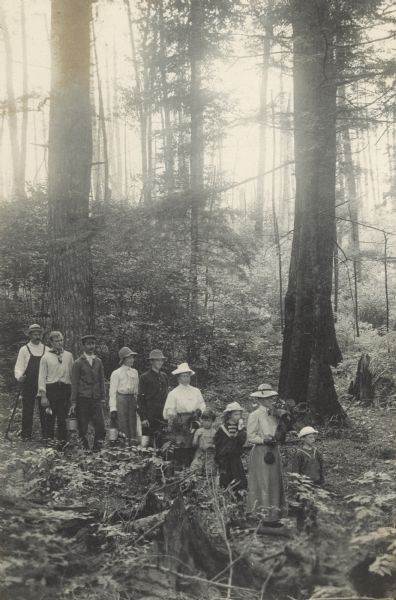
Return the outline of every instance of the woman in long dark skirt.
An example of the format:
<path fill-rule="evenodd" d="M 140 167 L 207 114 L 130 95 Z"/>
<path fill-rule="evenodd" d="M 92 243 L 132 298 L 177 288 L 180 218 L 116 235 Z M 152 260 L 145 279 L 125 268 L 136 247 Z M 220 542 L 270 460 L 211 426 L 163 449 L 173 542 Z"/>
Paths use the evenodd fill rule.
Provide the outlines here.
<path fill-rule="evenodd" d="M 224 488 L 231 487 L 233 491 L 239 491 L 247 488 L 247 480 L 242 462 L 241 457 L 246 439 L 246 430 L 243 425 L 242 416 L 242 408 L 236 401 L 227 406 L 223 414 L 223 424 L 218 430 L 215 435 L 214 441 L 215 445 L 215 461 L 219 468 L 220 480 L 220 486 Z"/>

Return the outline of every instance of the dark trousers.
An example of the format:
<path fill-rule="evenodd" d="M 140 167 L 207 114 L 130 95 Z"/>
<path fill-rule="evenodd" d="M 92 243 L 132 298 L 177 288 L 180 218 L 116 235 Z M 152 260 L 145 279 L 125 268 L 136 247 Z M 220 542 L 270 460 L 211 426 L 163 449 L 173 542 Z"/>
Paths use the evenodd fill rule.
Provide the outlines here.
<path fill-rule="evenodd" d="M 96 400 L 82 398 L 78 398 L 76 404 L 76 410 L 78 422 L 79 434 L 85 449 L 89 448 L 88 438 L 87 437 L 88 428 L 90 421 L 93 425 L 95 434 L 94 435 L 94 441 L 93 450 L 99 450 L 105 438 L 105 429 L 103 413 L 101 402 Z"/>
<path fill-rule="evenodd" d="M 151 439 L 151 443 L 157 448 L 161 447 L 165 440 L 165 434 L 167 425 L 162 419 L 158 418 L 150 417 L 149 426 L 142 428 L 142 435 L 148 435 Z"/>
<path fill-rule="evenodd" d="M 70 407 L 71 385 L 58 382 L 59 383 L 47 384 L 46 388 L 46 392 L 50 407 L 52 411 L 52 415 L 46 415 L 46 428 L 47 438 L 52 439 L 54 438 L 55 421 L 57 421 L 57 436 L 59 441 L 63 442 L 67 440 L 66 421 Z"/>
<path fill-rule="evenodd" d="M 33 389 L 24 389 L 22 395 L 22 438 L 29 439 L 32 435 L 33 418 L 36 401 L 37 389 L 36 385 Z M 46 430 L 45 409 L 41 405 L 41 401 L 38 399 L 38 406 L 41 428 L 43 438 L 46 438 Z"/>

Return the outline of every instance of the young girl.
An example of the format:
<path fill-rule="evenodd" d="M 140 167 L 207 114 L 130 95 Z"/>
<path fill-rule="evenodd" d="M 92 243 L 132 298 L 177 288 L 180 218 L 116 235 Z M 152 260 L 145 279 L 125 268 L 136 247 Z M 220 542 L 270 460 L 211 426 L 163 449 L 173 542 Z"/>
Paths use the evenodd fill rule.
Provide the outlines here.
<path fill-rule="evenodd" d="M 324 484 L 323 465 L 323 461 L 322 456 L 315 446 L 315 442 L 317 437 L 318 432 L 311 426 L 306 426 L 301 429 L 298 435 L 302 442 L 302 444 L 294 456 L 292 464 L 292 472 L 307 476 L 311 479 L 314 484 L 320 486 Z"/>
<path fill-rule="evenodd" d="M 201 419 L 202 423 L 202 427 L 198 428 L 195 432 L 193 440 L 193 445 L 196 449 L 194 458 L 191 467 L 192 470 L 196 470 L 198 474 L 202 474 L 204 475 L 213 473 L 215 468 L 214 459 L 215 448 L 214 443 L 214 439 L 216 432 L 214 425 L 215 415 L 209 408 L 203 412 Z"/>
<path fill-rule="evenodd" d="M 239 491 L 247 488 L 247 481 L 241 458 L 243 447 L 246 441 L 246 431 L 243 424 L 242 415 L 242 407 L 236 402 L 227 405 L 223 413 L 223 424 L 217 431 L 214 438 L 215 448 L 215 460 L 219 468 L 220 478 L 220 485 L 225 488 L 231 485 L 234 491 Z"/>
<path fill-rule="evenodd" d="M 285 502 L 280 455 L 275 435 L 277 431 L 278 420 L 272 413 L 273 400 L 279 395 L 267 384 L 262 384 L 257 391 L 249 395 L 259 402 L 259 407 L 249 415 L 247 427 L 247 440 L 253 447 L 250 455 L 248 473 L 248 490 L 247 507 L 249 511 L 260 510 L 266 510 L 266 525 L 277 526 Z"/>

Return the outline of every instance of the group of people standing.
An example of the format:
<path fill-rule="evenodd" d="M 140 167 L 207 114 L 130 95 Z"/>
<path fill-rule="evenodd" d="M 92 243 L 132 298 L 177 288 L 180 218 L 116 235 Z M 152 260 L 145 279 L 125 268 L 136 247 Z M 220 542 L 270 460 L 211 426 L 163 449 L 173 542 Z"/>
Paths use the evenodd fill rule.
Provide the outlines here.
<path fill-rule="evenodd" d="M 171 374 L 177 378 L 177 385 L 169 392 L 168 376 L 161 370 L 166 358 L 158 348 L 151 351 L 148 357 L 150 368 L 140 376 L 133 366 L 137 353 L 125 346 L 119 350 L 119 367 L 111 373 L 109 392 L 110 428 L 119 430 L 126 445 L 131 446 L 137 445 L 143 436 L 177 466 L 190 468 L 198 473 L 209 475 L 219 474 L 220 485 L 237 493 L 247 489 L 247 507 L 249 511 L 265 510 L 269 524 L 277 524 L 285 506 L 285 502 L 279 442 L 281 438 L 279 423 L 286 411 L 279 405 L 277 392 L 268 384 L 263 384 L 249 396 L 258 406 L 249 416 L 245 427 L 242 408 L 238 402 L 230 402 L 222 413 L 220 426 L 216 426 L 216 414 L 208 408 L 199 389 L 190 384 L 194 372 L 187 363 L 182 363 Z M 101 450 L 106 434 L 103 409 L 106 397 L 103 363 L 96 353 L 96 337 L 90 333 L 81 337 L 82 355 L 74 361 L 72 354 L 63 348 L 63 335 L 57 330 L 49 334 L 50 349 L 41 342 L 43 329 L 35 323 L 28 328 L 29 342 L 20 349 L 15 367 L 15 376 L 22 386 L 22 439 L 31 439 L 34 408 L 37 400 L 43 439 L 54 439 L 56 421 L 59 445 L 64 445 L 67 439 L 66 419 L 72 414 L 77 418 L 79 435 L 84 448 L 89 449 L 88 427 L 91 422 L 94 429 L 93 451 Z M 322 484 L 323 474 L 321 457 L 314 447 L 314 452 L 304 445 L 297 453 L 293 464 L 296 471 L 311 476 L 316 484 Z M 315 438 L 317 432 L 308 426 L 300 432 L 301 439 Z M 246 476 L 242 458 L 246 445 L 251 447 Z"/>

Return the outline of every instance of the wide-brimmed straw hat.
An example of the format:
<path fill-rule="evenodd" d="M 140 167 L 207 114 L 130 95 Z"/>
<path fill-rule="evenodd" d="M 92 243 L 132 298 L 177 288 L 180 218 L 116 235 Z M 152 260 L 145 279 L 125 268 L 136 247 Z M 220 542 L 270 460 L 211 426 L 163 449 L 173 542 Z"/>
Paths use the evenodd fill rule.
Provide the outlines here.
<path fill-rule="evenodd" d="M 38 331 L 42 332 L 43 330 L 43 328 L 38 324 L 33 324 L 29 326 L 28 330 L 28 334 L 32 333 L 34 331 Z"/>
<path fill-rule="evenodd" d="M 278 392 L 277 392 L 272 388 L 270 384 L 269 384 L 264 383 L 259 385 L 258 390 L 250 394 L 251 399 L 252 398 L 265 399 L 274 397 L 278 396 Z"/>
<path fill-rule="evenodd" d="M 133 351 L 128 347 L 122 347 L 119 351 L 118 353 L 120 361 L 119 362 L 120 366 L 123 363 L 124 359 L 130 356 L 135 356 L 138 354 L 137 353 Z"/>
<path fill-rule="evenodd" d="M 172 370 L 172 375 L 177 375 L 185 373 L 189 373 L 192 375 L 196 374 L 195 373 L 189 366 L 187 362 L 183 363 L 181 363 L 173 372 Z"/>
<path fill-rule="evenodd" d="M 239 403 L 235 401 L 236 402 L 229 403 L 224 410 L 223 413 L 224 414 L 231 412 L 238 411 L 243 411 L 243 409 Z"/>
<path fill-rule="evenodd" d="M 319 432 L 311 426 L 306 426 L 302 428 L 298 434 L 298 437 L 301 438 L 311 434 L 318 434 Z"/>

